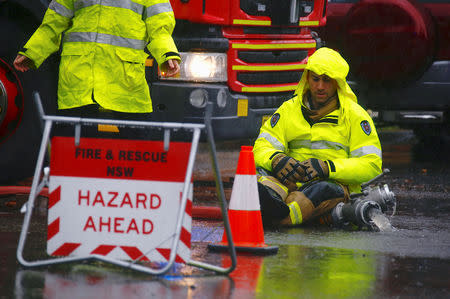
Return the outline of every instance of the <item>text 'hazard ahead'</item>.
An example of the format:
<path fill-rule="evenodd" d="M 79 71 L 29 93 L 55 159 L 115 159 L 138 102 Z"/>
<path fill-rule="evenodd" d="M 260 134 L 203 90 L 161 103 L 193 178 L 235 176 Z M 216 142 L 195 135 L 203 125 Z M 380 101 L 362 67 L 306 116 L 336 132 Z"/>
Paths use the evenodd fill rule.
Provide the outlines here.
<path fill-rule="evenodd" d="M 161 197 L 157 194 L 135 193 L 111 191 L 100 191 L 92 192 L 89 190 L 78 190 L 78 205 L 81 206 L 100 207 L 121 208 L 125 207 L 139 209 L 139 208 L 148 209 L 158 209 L 161 205 Z"/>

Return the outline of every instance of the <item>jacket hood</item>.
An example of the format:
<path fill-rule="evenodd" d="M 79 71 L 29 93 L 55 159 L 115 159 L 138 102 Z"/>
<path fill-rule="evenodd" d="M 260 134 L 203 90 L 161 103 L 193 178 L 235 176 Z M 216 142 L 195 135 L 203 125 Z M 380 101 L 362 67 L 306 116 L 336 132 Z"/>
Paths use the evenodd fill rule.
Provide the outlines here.
<path fill-rule="evenodd" d="M 329 48 L 324 47 L 315 51 L 313 55 L 310 56 L 300 81 L 295 91 L 295 93 L 301 101 L 303 95 L 309 88 L 307 77 L 308 72 L 311 71 L 319 75 L 325 74 L 331 78 L 337 81 L 338 87 L 337 93 L 340 100 L 349 100 L 357 102 L 357 98 L 346 81 L 346 77 L 349 71 L 349 66 L 339 53 Z"/>

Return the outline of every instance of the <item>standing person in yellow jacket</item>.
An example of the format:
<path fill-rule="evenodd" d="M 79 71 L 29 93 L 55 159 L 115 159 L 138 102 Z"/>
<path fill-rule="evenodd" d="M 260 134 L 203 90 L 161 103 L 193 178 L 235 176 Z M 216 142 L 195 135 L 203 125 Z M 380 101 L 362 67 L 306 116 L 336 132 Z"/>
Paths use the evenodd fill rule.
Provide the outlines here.
<path fill-rule="evenodd" d="M 53 0 L 48 7 L 41 25 L 19 53 L 14 62 L 15 69 L 23 72 L 33 68 L 38 68 L 48 56 L 58 50 L 62 39 L 62 48 L 58 87 L 58 109 L 64 115 L 96 116 L 99 107 L 114 112 L 118 118 L 134 118 L 153 112 L 148 85 L 145 78 L 145 62 L 148 56 L 144 49 L 148 49 L 166 76 L 173 76 L 179 72 L 180 57 L 171 35 L 175 25 L 175 19 L 169 0 Z"/>
<path fill-rule="evenodd" d="M 345 60 L 334 50 L 327 48 L 319 48 L 309 59 L 294 96 L 283 104 L 261 128 L 260 133 L 254 145 L 254 153 L 256 165 L 259 172 L 258 185 L 263 221 L 267 224 L 298 225 L 304 223 L 316 222 L 332 224 L 331 210 L 340 202 L 348 201 L 350 193 L 359 192 L 361 184 L 381 173 L 382 159 L 380 142 L 372 120 L 368 114 L 357 102 L 356 97 L 345 80 L 350 68 Z"/>

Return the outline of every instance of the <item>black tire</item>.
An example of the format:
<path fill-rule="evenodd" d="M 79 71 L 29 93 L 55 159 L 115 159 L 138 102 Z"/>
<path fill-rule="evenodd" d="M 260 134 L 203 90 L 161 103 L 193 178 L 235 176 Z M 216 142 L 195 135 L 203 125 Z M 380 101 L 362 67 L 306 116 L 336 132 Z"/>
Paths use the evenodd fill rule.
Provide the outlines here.
<path fill-rule="evenodd" d="M 35 104 L 32 95 L 33 91 L 38 91 L 43 101 L 44 108 L 48 114 L 54 113 L 56 105 L 57 72 L 58 62 L 56 56 L 52 55 L 38 70 L 32 70 L 25 73 L 16 72 L 23 89 L 24 99 L 24 109 L 22 120 L 14 134 L 5 141 L 0 144 L 0 184 L 14 184 L 33 175 L 36 164 L 36 160 L 42 135 L 40 122 Z M 32 16 L 17 12 L 17 8 L 13 9 L 0 5 L 1 10 L 0 19 L 0 58 L 11 66 L 18 52 L 23 46 L 37 27 L 39 26 L 38 20 L 33 20 Z"/>

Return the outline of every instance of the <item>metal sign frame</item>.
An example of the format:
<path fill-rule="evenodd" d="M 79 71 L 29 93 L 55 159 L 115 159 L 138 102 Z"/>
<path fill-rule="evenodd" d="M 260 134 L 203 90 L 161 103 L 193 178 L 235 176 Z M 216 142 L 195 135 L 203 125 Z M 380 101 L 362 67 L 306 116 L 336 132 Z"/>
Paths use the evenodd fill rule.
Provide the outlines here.
<path fill-rule="evenodd" d="M 224 223 L 224 232 L 227 236 L 229 244 L 228 249 L 231 259 L 231 266 L 226 268 L 191 259 L 187 264 L 213 271 L 220 274 L 227 274 L 233 271 L 237 265 L 235 249 L 227 214 L 227 204 L 224 194 L 223 186 L 217 161 L 215 144 L 211 125 L 212 103 L 208 103 L 206 110 L 205 124 L 162 122 L 129 121 L 125 120 L 97 119 L 88 118 L 55 116 L 45 115 L 41 102 L 39 93 L 35 92 L 34 96 L 38 111 L 43 122 L 43 134 L 31 188 L 28 201 L 24 206 L 26 211 L 17 249 L 17 259 L 23 267 L 38 267 L 66 263 L 86 261 L 99 261 L 130 269 L 149 274 L 158 275 L 164 274 L 171 269 L 175 261 L 182 225 L 193 168 L 199 142 L 201 130 L 206 131 L 215 180 L 217 194 L 221 203 L 222 216 Z M 81 125 L 103 124 L 116 125 L 127 127 L 164 128 L 164 149 L 168 150 L 170 143 L 170 130 L 187 129 L 193 132 L 188 163 L 186 171 L 180 207 L 178 211 L 177 220 L 169 259 L 166 265 L 161 268 L 151 268 L 136 263 L 140 260 L 123 261 L 96 254 L 77 257 L 67 257 L 30 261 L 25 260 L 23 254 L 35 201 L 40 192 L 48 183 L 48 175 L 43 168 L 46 150 L 50 140 L 50 134 L 53 123 L 64 123 L 73 124 L 75 128 L 75 142 L 78 146 L 80 139 Z M 44 177 L 40 178 L 44 171 Z"/>

